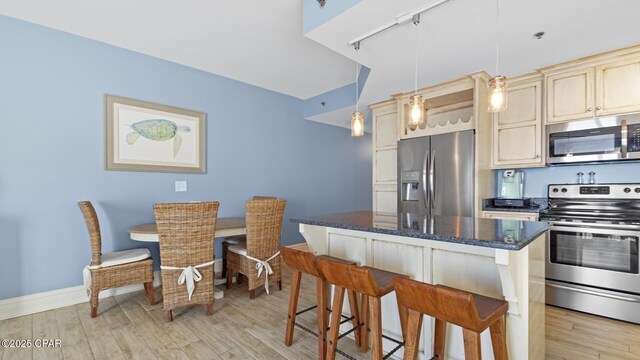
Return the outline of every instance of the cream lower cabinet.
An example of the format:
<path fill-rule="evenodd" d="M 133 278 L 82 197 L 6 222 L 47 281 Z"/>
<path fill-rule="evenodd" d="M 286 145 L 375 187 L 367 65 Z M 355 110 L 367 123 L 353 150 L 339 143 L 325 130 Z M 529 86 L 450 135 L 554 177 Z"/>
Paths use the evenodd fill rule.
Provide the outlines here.
<path fill-rule="evenodd" d="M 542 76 L 538 74 L 531 74 L 512 79 L 508 91 L 508 108 L 504 111 L 495 113 L 493 117 L 492 140 L 492 168 L 496 169 L 505 168 L 514 168 L 539 167 L 544 166 L 542 127 Z"/>
<path fill-rule="evenodd" d="M 496 219 L 512 220 L 533 221 L 538 221 L 538 213 L 511 212 L 503 211 L 483 211 L 483 218 Z"/>
<path fill-rule="evenodd" d="M 373 178 L 373 184 L 372 205 L 373 211 L 395 213 L 397 210 L 397 152 L 398 130 L 398 121 L 397 100 L 391 100 L 380 103 L 371 106 L 372 110 L 373 138 L 372 144 Z"/>

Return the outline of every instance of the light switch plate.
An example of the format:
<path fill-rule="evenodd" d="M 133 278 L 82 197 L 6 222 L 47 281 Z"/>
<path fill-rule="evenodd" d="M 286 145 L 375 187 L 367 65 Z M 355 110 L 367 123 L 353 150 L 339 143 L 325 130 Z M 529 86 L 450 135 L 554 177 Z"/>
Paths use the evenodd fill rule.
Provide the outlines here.
<path fill-rule="evenodd" d="M 175 181 L 175 192 L 187 192 L 187 181 Z"/>

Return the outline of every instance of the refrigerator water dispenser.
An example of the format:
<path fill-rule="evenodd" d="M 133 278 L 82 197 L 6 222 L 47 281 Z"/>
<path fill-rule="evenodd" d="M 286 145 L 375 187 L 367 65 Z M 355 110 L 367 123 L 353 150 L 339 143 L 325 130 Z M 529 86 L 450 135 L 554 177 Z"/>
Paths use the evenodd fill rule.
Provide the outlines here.
<path fill-rule="evenodd" d="M 401 186 L 402 190 L 401 197 L 401 201 L 419 201 L 420 191 L 419 187 L 420 183 L 419 179 L 420 173 L 419 171 L 402 171 L 401 174 Z"/>

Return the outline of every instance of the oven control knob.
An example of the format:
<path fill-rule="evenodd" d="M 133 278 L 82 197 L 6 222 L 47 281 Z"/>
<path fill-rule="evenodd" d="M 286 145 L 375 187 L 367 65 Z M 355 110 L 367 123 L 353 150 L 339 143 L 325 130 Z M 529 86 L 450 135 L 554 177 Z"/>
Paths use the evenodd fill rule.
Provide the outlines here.
<path fill-rule="evenodd" d="M 567 189 L 565 188 L 563 188 L 561 189 L 562 193 L 566 193 L 567 191 Z"/>
<path fill-rule="evenodd" d="M 552 192 L 553 191 L 555 193 L 557 193 L 559 191 L 558 188 L 553 188 Z"/>
<path fill-rule="evenodd" d="M 638 187 L 633 190 L 637 193 L 640 193 L 640 187 Z"/>
<path fill-rule="evenodd" d="M 624 188 L 624 192 L 626 193 L 630 193 L 631 191 L 631 189 L 627 187 L 628 188 Z"/>

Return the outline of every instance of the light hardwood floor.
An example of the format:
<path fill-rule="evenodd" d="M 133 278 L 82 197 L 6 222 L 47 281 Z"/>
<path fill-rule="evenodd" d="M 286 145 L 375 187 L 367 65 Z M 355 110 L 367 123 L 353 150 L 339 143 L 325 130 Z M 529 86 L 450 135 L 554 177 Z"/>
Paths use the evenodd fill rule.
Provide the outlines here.
<path fill-rule="evenodd" d="M 283 292 L 273 289 L 270 296 L 260 291 L 256 300 L 249 301 L 245 283 L 225 292 L 225 298 L 215 303 L 214 315 L 206 316 L 204 305 L 175 312 L 174 321 L 168 324 L 163 321 L 162 303 L 150 307 L 143 291 L 101 300 L 98 318 L 89 318 L 89 304 L 82 304 L 13 319 L 0 321 L 0 338 L 27 339 L 62 339 L 62 347 L 57 349 L 0 349 L 0 360 L 25 359 L 161 359 L 316 359 L 316 338 L 296 329 L 293 347 L 286 347 L 283 343 L 289 292 L 289 273 L 285 271 Z M 547 354 L 546 359 L 640 359 L 640 326 L 624 323 L 547 306 Z M 312 279 L 303 277 L 299 310 L 315 304 L 315 285 Z M 339 347 L 363 360 L 369 358 L 368 354 L 359 353 L 350 339 L 343 339 Z M 313 328 L 315 317 L 313 310 L 300 316 L 300 321 Z M 161 298 L 160 290 L 156 289 L 157 300 Z"/>

